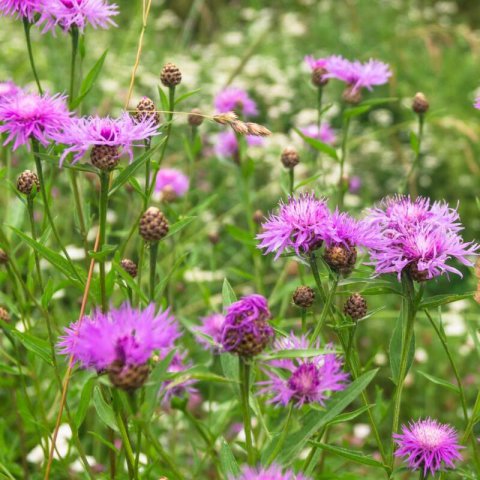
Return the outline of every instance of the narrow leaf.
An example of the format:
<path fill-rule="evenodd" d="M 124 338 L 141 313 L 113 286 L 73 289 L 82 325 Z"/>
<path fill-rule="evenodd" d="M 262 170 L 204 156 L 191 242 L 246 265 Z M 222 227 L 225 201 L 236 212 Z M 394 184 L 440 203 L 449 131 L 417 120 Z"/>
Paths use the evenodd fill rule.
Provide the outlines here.
<path fill-rule="evenodd" d="M 102 395 L 98 386 L 95 386 L 93 393 L 93 403 L 99 417 L 102 422 L 107 426 L 116 431 L 118 431 L 117 425 L 115 419 L 115 415 L 111 406 L 106 403 Z"/>
<path fill-rule="evenodd" d="M 295 128 L 296 133 L 300 135 L 304 141 L 314 148 L 316 150 L 326 154 L 336 161 L 340 161 L 339 160 L 336 150 L 331 146 L 325 143 L 320 141 L 321 140 L 314 139 L 304 134 L 298 129 Z"/>

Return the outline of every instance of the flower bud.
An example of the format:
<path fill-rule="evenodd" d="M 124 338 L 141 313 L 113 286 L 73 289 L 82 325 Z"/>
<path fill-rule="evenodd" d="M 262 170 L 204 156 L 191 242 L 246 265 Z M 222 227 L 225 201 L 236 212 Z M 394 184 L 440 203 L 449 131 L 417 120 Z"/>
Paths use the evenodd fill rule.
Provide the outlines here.
<path fill-rule="evenodd" d="M 348 85 L 343 92 L 342 95 L 343 100 L 348 104 L 352 105 L 356 105 L 360 103 L 362 99 L 362 94 L 360 88 L 355 89 L 354 85 Z"/>
<path fill-rule="evenodd" d="M 311 80 L 313 85 L 318 87 L 322 87 L 326 85 L 328 83 L 329 79 L 324 77 L 327 72 L 327 70 L 323 68 L 319 67 L 320 68 L 315 68 L 312 72 Z"/>
<path fill-rule="evenodd" d="M 151 99 L 147 97 L 143 97 L 141 101 L 137 104 L 136 111 L 134 117 L 137 122 L 141 122 L 147 119 L 152 119 L 153 123 L 157 126 L 160 122 L 160 116 L 158 112 L 156 112 L 156 108 L 154 103 Z"/>
<path fill-rule="evenodd" d="M 180 84 L 182 79 L 182 75 L 181 72 L 177 66 L 171 63 L 166 63 L 161 72 L 160 79 L 163 85 L 169 88 L 173 88 Z"/>
<path fill-rule="evenodd" d="M 423 93 L 419 92 L 414 96 L 412 104 L 412 109 L 415 113 L 420 114 L 424 114 L 428 111 L 429 107 L 429 103 L 426 97 Z"/>
<path fill-rule="evenodd" d="M 337 244 L 329 247 L 326 247 L 324 253 L 324 259 L 329 266 L 334 272 L 345 275 L 349 275 L 354 269 L 357 258 L 357 249 L 353 246 L 349 247 L 341 244 Z"/>
<path fill-rule="evenodd" d="M 413 280 L 417 282 L 423 282 L 428 280 L 429 278 L 429 274 L 428 270 L 419 270 L 417 261 L 416 261 L 407 265 L 405 268 L 408 273 L 412 279 Z"/>
<path fill-rule="evenodd" d="M 298 153 L 296 149 L 292 147 L 286 147 L 283 151 L 281 155 L 281 161 L 285 168 L 293 169 L 300 161 L 300 158 Z"/>
<path fill-rule="evenodd" d="M 150 369 L 148 364 L 132 365 L 123 365 L 121 361 L 115 360 L 108 368 L 108 375 L 111 382 L 115 387 L 128 391 L 133 391 L 143 386 L 148 378 Z"/>
<path fill-rule="evenodd" d="M 349 316 L 355 321 L 360 319 L 364 317 L 367 313 L 367 303 L 364 297 L 358 293 L 353 293 L 347 300 L 344 305 L 344 311 L 345 315 Z"/>
<path fill-rule="evenodd" d="M 160 240 L 168 234 L 169 228 L 168 221 L 163 213 L 156 207 L 149 207 L 140 219 L 139 228 L 139 232 L 145 241 L 150 242 L 155 242 Z"/>
<path fill-rule="evenodd" d="M 193 127 L 197 127 L 201 125 L 203 123 L 204 119 L 203 115 L 201 115 L 201 111 L 199 109 L 195 108 L 194 109 L 193 108 L 188 116 L 188 123 Z"/>
<path fill-rule="evenodd" d="M 96 145 L 92 148 L 90 157 L 92 165 L 99 169 L 103 171 L 109 171 L 115 168 L 118 164 L 120 160 L 120 156 L 119 152 L 118 147 L 114 146 L 104 145 Z"/>
<path fill-rule="evenodd" d="M 25 171 L 21 173 L 17 180 L 17 188 L 19 192 L 24 194 L 28 196 L 32 191 L 34 186 L 36 187 L 36 191 L 39 191 L 40 187 L 40 183 L 37 175 L 33 172 L 29 170 L 25 170 Z"/>
<path fill-rule="evenodd" d="M 120 265 L 123 269 L 125 271 L 133 278 L 137 277 L 138 270 L 137 265 L 131 260 L 127 258 L 121 260 Z"/>
<path fill-rule="evenodd" d="M 299 286 L 295 291 L 292 298 L 295 305 L 301 308 L 306 309 L 312 306 L 315 299 L 315 293 L 313 289 L 307 286 Z"/>

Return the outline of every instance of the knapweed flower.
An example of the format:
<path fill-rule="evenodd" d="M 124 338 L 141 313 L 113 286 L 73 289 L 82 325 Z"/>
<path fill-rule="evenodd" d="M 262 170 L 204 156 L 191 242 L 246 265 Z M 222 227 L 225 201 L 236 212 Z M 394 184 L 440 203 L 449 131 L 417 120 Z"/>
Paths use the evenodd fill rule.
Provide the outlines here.
<path fill-rule="evenodd" d="M 394 452 L 396 457 L 405 457 L 405 459 L 412 470 L 422 470 L 425 478 L 429 472 L 433 477 L 437 471 L 441 469 L 443 465 L 448 468 L 455 468 L 454 461 L 462 459 L 459 451 L 462 447 L 459 444 L 457 434 L 454 428 L 447 424 L 442 424 L 436 420 L 429 418 L 410 423 L 408 426 L 402 425 L 402 433 L 393 435 L 395 441 L 398 445 L 398 449 Z"/>
<path fill-rule="evenodd" d="M 309 55 L 304 58 L 312 73 L 311 79 L 313 84 L 317 87 L 322 87 L 326 85 L 329 80 L 326 74 L 328 71 L 328 63 L 330 57 L 322 58 L 315 58 L 311 55 Z"/>
<path fill-rule="evenodd" d="M 457 210 L 449 207 L 446 202 L 432 202 L 428 199 L 419 197 L 414 201 L 405 196 L 398 196 L 384 200 L 379 207 L 370 210 L 365 220 L 378 232 L 379 245 L 370 245 L 370 256 L 378 274 L 389 273 L 397 273 L 399 279 L 403 271 L 407 271 L 415 281 L 424 281 L 451 272 L 461 276 L 461 272 L 448 263 L 454 259 L 467 266 L 472 266 L 471 261 L 466 257 L 477 254 L 479 246 L 472 242 L 464 242 L 460 234 L 462 228 Z"/>
<path fill-rule="evenodd" d="M 255 467 L 243 466 L 239 475 L 235 476 L 229 476 L 229 480 L 311 480 L 311 478 L 307 477 L 300 473 L 296 474 L 293 470 L 287 469 L 282 474 L 282 468 L 274 464 L 266 468 L 260 467 Z"/>
<path fill-rule="evenodd" d="M 29 150 L 29 142 L 33 139 L 45 146 L 47 146 L 56 134 L 70 121 L 70 117 L 64 96 L 57 94 L 52 96 L 47 93 L 42 95 L 20 91 L 14 95 L 8 96 L 0 101 L 0 133 L 7 133 L 7 137 L 4 145 L 13 141 L 13 150 L 15 150 L 20 146 L 25 144 Z"/>
<path fill-rule="evenodd" d="M 230 87 L 220 92 L 215 98 L 215 108 L 220 113 L 224 113 L 234 111 L 241 114 L 246 117 L 256 116 L 258 113 L 257 107 L 255 101 L 250 97 L 246 91 L 238 88 Z"/>
<path fill-rule="evenodd" d="M 111 156 L 119 156 L 125 152 L 133 161 L 133 146 L 144 146 L 143 141 L 150 138 L 158 133 L 158 129 L 152 119 L 145 119 L 139 122 L 135 121 L 129 114 L 125 113 L 118 118 L 102 117 L 93 116 L 91 117 L 74 118 L 64 126 L 64 130 L 55 136 L 56 141 L 67 146 L 60 159 L 60 165 L 62 165 L 65 159 L 70 153 L 74 153 L 72 164 L 75 163 L 81 159 L 90 148 L 95 147 L 109 147 Z"/>
<path fill-rule="evenodd" d="M 162 383 L 160 391 L 163 396 L 162 401 L 162 405 L 169 406 L 173 397 L 184 397 L 198 391 L 191 385 L 196 384 L 196 380 L 188 377 L 182 378 L 181 374 L 193 366 L 189 363 L 186 363 L 186 352 L 177 352 L 173 356 L 172 360 L 166 371 L 171 374 L 179 374 L 179 376 L 172 380 L 168 380 Z"/>
<path fill-rule="evenodd" d="M 177 198 L 183 197 L 189 188 L 189 178 L 184 173 L 179 170 L 170 168 L 163 168 L 158 171 L 156 183 L 156 191 L 161 193 L 165 199 L 170 200 Z"/>
<path fill-rule="evenodd" d="M 148 376 L 148 362 L 153 352 L 157 351 L 164 354 L 172 349 L 175 341 L 180 335 L 176 321 L 168 309 L 155 314 L 155 307 L 152 303 L 142 311 L 134 308 L 128 304 L 124 304 L 118 309 L 113 309 L 105 314 L 98 310 L 90 317 L 84 317 L 81 322 L 74 323 L 69 327 L 65 329 L 66 333 L 60 340 L 58 344 L 60 354 L 69 355 L 84 368 L 93 369 L 100 373 L 107 372 L 111 381 L 114 385 L 127 390 L 137 388 L 142 385 Z"/>
<path fill-rule="evenodd" d="M 269 402 L 285 406 L 292 402 L 297 407 L 301 407 L 305 404 L 317 403 L 324 407 L 326 401 L 334 391 L 345 390 L 349 375 L 342 371 L 342 359 L 334 353 L 322 353 L 317 356 L 308 358 L 272 360 L 266 363 L 276 369 L 266 371 L 269 380 L 259 382 L 261 389 L 258 393 L 271 396 Z M 289 336 L 279 339 L 274 343 L 273 352 L 279 352 L 290 350 L 302 350 L 310 348 L 306 337 L 296 337 L 293 333 Z M 320 345 L 317 341 L 315 348 L 319 349 Z"/>
<path fill-rule="evenodd" d="M 324 122 L 319 129 L 317 125 L 310 125 L 299 130 L 306 136 L 314 139 L 319 140 L 326 144 L 333 145 L 336 141 L 336 136 L 334 131 L 328 123 Z"/>
<path fill-rule="evenodd" d="M 42 12 L 43 6 L 45 0 L 0 0 L 0 14 L 5 15 L 27 18 L 30 22 L 34 19 L 35 14 Z"/>
<path fill-rule="evenodd" d="M 293 250 L 298 255 L 306 254 L 322 245 L 323 239 L 323 234 L 329 215 L 328 208 L 325 199 L 317 199 L 314 194 L 309 194 L 302 194 L 298 197 L 290 197 L 286 204 L 281 201 L 278 214 L 270 214 L 266 222 L 262 223 L 262 232 L 255 237 L 260 241 L 258 248 L 265 250 L 265 254 L 276 252 L 275 260 L 284 252 Z"/>
<path fill-rule="evenodd" d="M 69 31 L 72 27 L 76 27 L 82 33 L 87 25 L 91 25 L 94 29 L 99 28 L 106 28 L 116 25 L 112 17 L 119 14 L 118 8 L 116 4 L 111 4 L 105 0 L 43 0 L 44 5 L 42 10 L 42 14 L 38 22 L 39 25 L 43 26 L 43 32 L 52 30 L 57 26 L 61 27 L 64 31 Z"/>
<path fill-rule="evenodd" d="M 15 95 L 21 92 L 21 88 L 16 85 L 13 81 L 6 81 L 4 82 L 0 82 L 0 101 L 1 101 L 7 98 Z"/>
<path fill-rule="evenodd" d="M 271 317 L 266 298 L 257 294 L 253 294 L 244 297 L 238 301 L 231 304 L 227 309 L 222 330 L 221 342 L 224 350 L 238 355 L 244 357 L 249 357 L 257 355 L 263 350 L 274 337 L 274 331 L 268 322 Z"/>
<path fill-rule="evenodd" d="M 235 157 L 239 150 L 239 145 L 237 137 L 234 132 L 230 131 L 226 131 L 219 134 L 216 139 L 215 147 L 215 151 L 216 155 L 223 157 Z M 245 138 L 248 146 L 261 146 L 263 143 L 263 139 L 260 137 L 250 135 L 246 135 Z"/>
<path fill-rule="evenodd" d="M 222 331 L 225 320 L 224 314 L 215 313 L 201 318 L 202 325 L 194 328 L 194 331 L 202 334 L 197 336 L 198 341 L 204 346 L 209 349 L 219 350 L 221 347 Z M 203 334 L 211 338 L 215 345 L 214 345 L 202 336 Z"/>

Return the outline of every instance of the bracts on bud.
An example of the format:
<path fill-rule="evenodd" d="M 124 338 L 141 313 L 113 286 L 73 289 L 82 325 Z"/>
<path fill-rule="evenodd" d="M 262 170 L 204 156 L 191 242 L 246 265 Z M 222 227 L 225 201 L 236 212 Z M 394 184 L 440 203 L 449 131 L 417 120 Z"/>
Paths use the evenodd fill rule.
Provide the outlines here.
<path fill-rule="evenodd" d="M 192 109 L 188 116 L 188 121 L 189 125 L 193 127 L 197 127 L 201 125 L 202 124 L 204 120 L 204 116 L 202 115 L 200 110 L 196 108 Z"/>
<path fill-rule="evenodd" d="M 114 361 L 108 368 L 108 375 L 111 382 L 115 387 L 128 391 L 133 391 L 143 386 L 148 378 L 150 369 L 148 363 L 137 365 L 124 365 L 119 361 Z"/>
<path fill-rule="evenodd" d="M 325 78 L 326 73 L 327 75 L 327 70 L 323 68 L 319 67 L 320 68 L 315 68 L 312 72 L 311 80 L 313 85 L 317 87 L 321 87 L 325 86 L 328 82 L 330 78 Z"/>
<path fill-rule="evenodd" d="M 182 79 L 182 75 L 180 69 L 175 65 L 171 63 L 166 63 L 161 72 L 160 79 L 163 85 L 169 88 L 173 88 L 177 86 L 181 83 Z"/>
<path fill-rule="evenodd" d="M 352 105 L 356 105 L 360 103 L 362 99 L 362 94 L 360 88 L 355 88 L 355 86 L 353 85 L 348 85 L 343 92 L 342 95 L 343 100 L 348 104 Z"/>
<path fill-rule="evenodd" d="M 353 293 L 347 300 L 344 305 L 344 314 L 352 318 L 352 320 L 356 321 L 366 316 L 367 312 L 367 303 L 365 299 L 361 294 L 357 293 Z"/>
<path fill-rule="evenodd" d="M 420 115 L 424 114 L 428 111 L 429 107 L 429 103 L 426 97 L 423 93 L 419 92 L 414 96 L 412 103 L 412 110 L 416 113 Z"/>
<path fill-rule="evenodd" d="M 339 274 L 348 275 L 353 272 L 357 258 L 357 249 L 353 246 L 347 246 L 340 244 L 326 247 L 323 256 L 325 261 L 333 271 Z"/>
<path fill-rule="evenodd" d="M 427 281 L 430 277 L 428 270 L 419 270 L 417 261 L 416 261 L 409 264 L 405 267 L 405 269 L 411 278 L 413 280 L 417 282 L 423 282 Z"/>
<path fill-rule="evenodd" d="M 127 258 L 121 260 L 120 265 L 124 271 L 128 273 L 133 279 L 137 276 L 138 270 L 137 265 L 131 260 Z"/>
<path fill-rule="evenodd" d="M 296 149 L 292 147 L 286 147 L 283 151 L 281 155 L 281 161 L 285 168 L 293 169 L 297 164 L 298 165 L 300 161 L 300 158 L 298 153 Z"/>
<path fill-rule="evenodd" d="M 149 207 L 141 217 L 139 225 L 139 233 L 146 242 L 156 242 L 167 236 L 169 229 L 169 224 L 164 214 L 156 207 Z"/>
<path fill-rule="evenodd" d="M 136 110 L 134 116 L 135 120 L 139 123 L 150 118 L 153 124 L 157 126 L 160 122 L 160 116 L 156 109 L 154 102 L 148 97 L 143 97 L 141 101 L 137 105 Z"/>
<path fill-rule="evenodd" d="M 38 192 L 40 188 L 40 184 L 38 176 L 33 172 L 29 170 L 25 170 L 25 171 L 21 173 L 17 180 L 17 190 L 21 193 L 27 196 L 31 194 L 35 186 L 35 191 Z"/>
<path fill-rule="evenodd" d="M 307 286 L 299 286 L 295 291 L 292 298 L 294 304 L 299 307 L 305 309 L 311 307 L 314 302 L 315 298 L 315 293 L 313 289 Z"/>
<path fill-rule="evenodd" d="M 103 171 L 109 171 L 115 168 L 118 164 L 120 160 L 120 153 L 118 147 L 114 146 L 104 145 L 96 145 L 92 148 L 90 157 L 92 165 L 99 169 Z"/>

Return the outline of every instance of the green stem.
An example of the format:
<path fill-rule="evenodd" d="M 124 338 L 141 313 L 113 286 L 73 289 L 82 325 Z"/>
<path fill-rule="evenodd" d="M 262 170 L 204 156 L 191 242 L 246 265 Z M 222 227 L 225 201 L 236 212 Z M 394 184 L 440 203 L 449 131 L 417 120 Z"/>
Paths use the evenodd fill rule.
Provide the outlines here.
<path fill-rule="evenodd" d="M 78 172 L 73 169 L 68 169 L 74 196 L 74 200 L 75 206 L 77 213 L 79 222 L 80 232 L 82 239 L 86 256 L 88 259 L 88 249 L 89 251 L 87 236 L 87 232 L 83 207 L 80 196 L 79 188 L 77 178 Z"/>
<path fill-rule="evenodd" d="M 289 168 L 289 188 L 290 196 L 293 196 L 294 192 L 294 168 Z"/>
<path fill-rule="evenodd" d="M 293 411 L 294 405 L 291 401 L 289 408 L 287 416 L 278 439 L 273 450 L 269 456 L 267 460 L 266 465 L 270 465 L 274 461 L 284 444 L 288 431 Z"/>
<path fill-rule="evenodd" d="M 323 307 L 319 321 L 318 321 L 310 340 L 312 346 L 320 334 L 326 319 L 330 312 L 336 292 L 339 280 L 339 276 L 335 275 L 329 292 L 325 303 Z"/>
<path fill-rule="evenodd" d="M 70 31 L 72 43 L 71 63 L 70 70 L 70 76 L 69 99 L 69 107 L 71 108 L 74 100 L 75 94 L 75 80 L 76 60 L 78 51 L 79 37 L 79 33 L 78 29 L 74 24 Z"/>
<path fill-rule="evenodd" d="M 348 138 L 350 126 L 350 116 L 346 116 L 344 119 L 343 132 L 343 136 L 341 150 L 340 167 L 340 171 L 338 183 L 338 205 L 339 209 L 343 208 L 345 190 L 344 174 L 348 151 Z"/>
<path fill-rule="evenodd" d="M 29 217 L 32 236 L 33 240 L 37 241 L 37 237 L 34 217 L 33 196 L 31 195 L 27 195 L 27 206 Z M 39 255 L 37 250 L 34 250 L 35 263 L 36 267 L 37 277 L 38 275 L 38 281 L 41 291 L 43 291 L 43 283 L 41 270 L 40 265 L 40 260 Z"/>
<path fill-rule="evenodd" d="M 473 430 L 474 425 L 478 422 L 478 420 L 480 413 L 480 391 L 479 391 L 471 414 L 470 419 L 465 429 L 464 435 L 463 435 L 462 439 L 462 443 L 466 443 L 466 442 L 470 436 Z M 474 439 L 476 442 L 475 438 Z"/>
<path fill-rule="evenodd" d="M 418 114 L 418 132 L 417 137 L 418 143 L 415 158 L 407 175 L 404 188 L 401 190 L 405 191 L 408 186 L 409 188 L 411 197 L 414 199 L 417 195 L 416 180 L 417 175 L 416 174 L 420 167 L 421 155 L 421 147 L 423 135 L 424 123 L 424 114 Z"/>
<path fill-rule="evenodd" d="M 239 357 L 239 374 L 241 385 L 241 403 L 243 414 L 244 428 L 246 441 L 247 459 L 249 465 L 253 465 L 255 462 L 255 453 L 253 448 L 251 423 L 249 399 L 250 389 L 250 365 L 243 357 Z"/>
<path fill-rule="evenodd" d="M 307 333 L 307 310 L 304 308 L 302 308 L 301 311 L 301 317 L 302 333 L 305 334 Z"/>
<path fill-rule="evenodd" d="M 155 298 L 155 284 L 156 268 L 157 262 L 158 246 L 158 242 L 154 242 L 150 244 L 150 274 L 149 283 L 150 301 L 153 302 Z"/>
<path fill-rule="evenodd" d="M 318 113 L 317 120 L 317 127 L 319 133 L 320 131 L 321 124 L 322 110 L 323 90 L 323 87 L 318 87 L 317 98 L 317 109 Z"/>
<path fill-rule="evenodd" d="M 315 252 L 311 252 L 309 258 L 309 262 L 315 281 L 316 284 L 322 300 L 324 303 L 326 300 L 326 296 L 320 277 L 318 267 L 316 260 Z"/>
<path fill-rule="evenodd" d="M 27 46 L 28 53 L 31 69 L 35 79 L 39 93 L 42 95 L 43 93 L 38 74 L 36 68 L 32 48 L 30 32 L 32 26 L 27 17 L 23 17 L 23 22 L 25 35 Z"/>
<path fill-rule="evenodd" d="M 100 174 L 100 189 L 99 212 L 99 242 L 98 251 L 101 252 L 106 241 L 106 223 L 108 203 L 109 177 L 108 172 L 102 171 Z M 99 262 L 100 278 L 100 285 L 101 297 L 102 311 L 105 312 L 108 310 L 108 304 L 106 290 L 105 258 L 103 256 Z"/>

